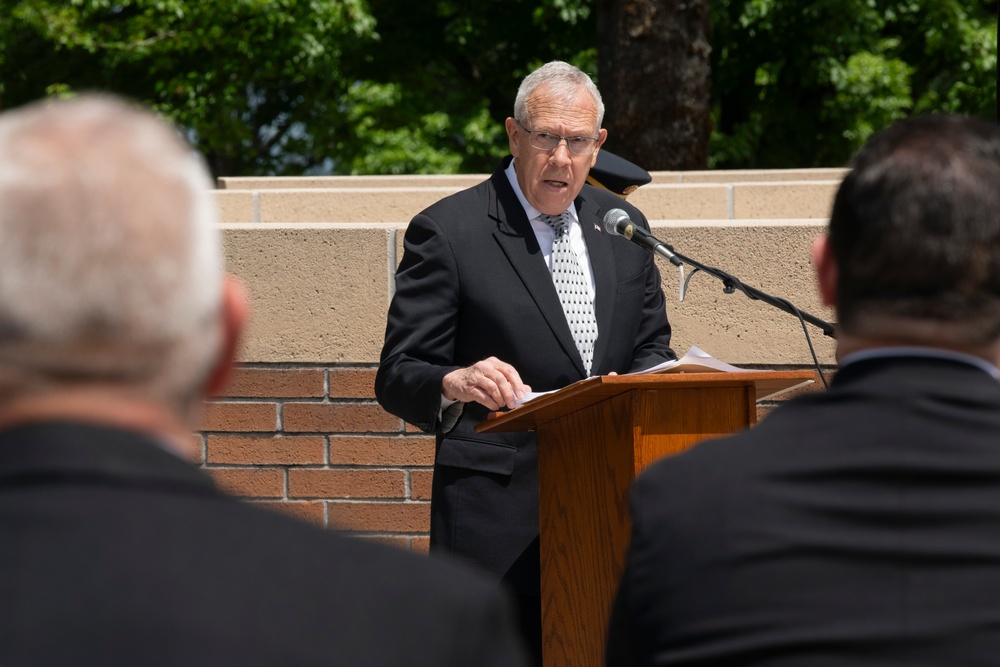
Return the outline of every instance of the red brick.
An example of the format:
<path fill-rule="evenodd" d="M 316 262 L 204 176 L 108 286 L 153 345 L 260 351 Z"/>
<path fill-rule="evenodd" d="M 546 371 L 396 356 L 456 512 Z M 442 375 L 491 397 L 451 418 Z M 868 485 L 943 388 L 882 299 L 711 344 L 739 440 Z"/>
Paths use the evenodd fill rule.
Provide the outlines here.
<path fill-rule="evenodd" d="M 205 406 L 205 412 L 202 425 L 202 431 L 222 431 L 239 432 L 262 431 L 271 432 L 277 430 L 277 404 L 266 402 L 207 402 Z"/>
<path fill-rule="evenodd" d="M 403 470 L 289 469 L 289 497 L 308 498 L 405 498 L 405 474 Z"/>
<path fill-rule="evenodd" d="M 415 554 L 425 556 L 429 554 L 429 536 L 381 535 L 359 535 L 355 538 L 379 543 L 409 551 Z"/>
<path fill-rule="evenodd" d="M 204 436 L 199 433 L 192 433 L 190 439 L 190 446 L 186 453 L 187 455 L 187 459 L 194 465 L 199 466 L 204 463 Z"/>
<path fill-rule="evenodd" d="M 284 496 L 284 472 L 277 469 L 263 469 L 241 468 L 236 469 L 222 468 L 206 468 L 205 471 L 211 475 L 217 485 L 226 493 L 237 497 L 254 498 L 280 498 Z"/>
<path fill-rule="evenodd" d="M 344 501 L 328 503 L 329 526 L 351 531 L 387 533 L 425 533 L 429 531 L 430 517 L 430 504 L 423 502 L 414 503 L 406 502 L 355 502 Z"/>
<path fill-rule="evenodd" d="M 325 438 L 321 436 L 235 436 L 209 435 L 208 440 L 208 460 L 209 464 L 280 465 L 304 465 L 325 463 Z"/>
<path fill-rule="evenodd" d="M 412 424 L 406 423 L 404 429 L 406 433 L 412 433 L 414 434 L 425 433 L 423 430 Z"/>
<path fill-rule="evenodd" d="M 324 503 L 309 501 L 252 501 L 251 504 L 270 510 L 279 512 L 321 527 L 325 527 L 326 520 Z"/>
<path fill-rule="evenodd" d="M 373 542 L 397 548 L 406 551 L 410 550 L 411 538 L 407 536 L 386 536 L 382 535 L 376 536 L 371 536 L 361 535 L 356 537 L 366 541 Z"/>
<path fill-rule="evenodd" d="M 402 421 L 383 410 L 377 403 L 359 403 L 286 403 L 283 409 L 283 426 L 285 432 L 354 432 L 358 433 L 379 432 L 399 432 Z"/>
<path fill-rule="evenodd" d="M 429 554 L 429 536 L 419 536 L 411 538 L 411 551 L 415 553 L 426 555 Z"/>
<path fill-rule="evenodd" d="M 433 437 L 374 436 L 339 436 L 330 438 L 330 465 L 406 466 L 433 466 L 435 442 Z"/>
<path fill-rule="evenodd" d="M 265 398 L 322 398 L 325 394 L 324 369 L 296 369 L 252 368 L 240 367 L 235 370 L 228 384 L 219 395 L 227 397 Z"/>
<path fill-rule="evenodd" d="M 410 472 L 410 498 L 414 500 L 430 500 L 433 474 L 433 470 L 414 470 Z"/>
<path fill-rule="evenodd" d="M 348 398 L 371 399 L 375 398 L 374 386 L 376 369 L 338 369 L 329 370 L 329 397 L 334 398 Z"/>

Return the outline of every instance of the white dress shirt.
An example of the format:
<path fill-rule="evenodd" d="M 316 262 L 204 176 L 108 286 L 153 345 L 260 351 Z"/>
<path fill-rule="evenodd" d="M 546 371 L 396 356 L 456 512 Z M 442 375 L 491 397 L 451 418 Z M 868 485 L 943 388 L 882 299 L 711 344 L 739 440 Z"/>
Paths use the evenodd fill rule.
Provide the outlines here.
<path fill-rule="evenodd" d="M 549 224 L 540 219 L 542 213 L 533 207 L 526 199 L 518 183 L 515 170 L 515 160 L 512 160 L 505 171 L 507 177 L 519 201 L 524 209 L 538 242 L 544 259 L 551 273 L 552 269 L 551 255 L 555 231 Z M 595 294 L 593 271 L 575 204 L 571 203 L 567 211 L 570 217 L 569 230 L 571 248 L 575 253 L 581 266 L 588 285 L 588 291 L 592 301 Z"/>

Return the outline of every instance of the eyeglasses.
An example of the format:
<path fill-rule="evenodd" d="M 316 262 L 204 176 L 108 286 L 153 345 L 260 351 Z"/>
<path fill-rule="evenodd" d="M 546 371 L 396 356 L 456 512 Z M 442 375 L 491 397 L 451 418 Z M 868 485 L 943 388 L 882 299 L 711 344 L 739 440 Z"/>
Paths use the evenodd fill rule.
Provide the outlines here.
<path fill-rule="evenodd" d="M 597 146 L 598 138 L 578 136 L 570 137 L 563 137 L 550 133 L 530 130 L 518 119 L 517 124 L 528 133 L 528 141 L 531 146 L 541 151 L 553 151 L 564 139 L 570 152 L 577 155 L 586 155 L 593 154 Z"/>

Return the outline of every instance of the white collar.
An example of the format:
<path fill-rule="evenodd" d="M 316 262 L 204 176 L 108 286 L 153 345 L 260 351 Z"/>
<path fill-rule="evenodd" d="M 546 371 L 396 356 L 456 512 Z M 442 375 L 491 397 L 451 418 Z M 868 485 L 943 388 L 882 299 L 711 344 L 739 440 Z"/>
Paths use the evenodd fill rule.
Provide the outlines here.
<path fill-rule="evenodd" d="M 529 221 L 534 220 L 543 214 L 532 206 L 527 200 L 522 191 L 518 182 L 516 172 L 514 166 L 515 159 L 512 159 L 510 163 L 504 172 L 508 179 L 518 199 L 522 206 Z M 575 203 L 571 202 L 567 210 L 571 220 L 579 223 L 579 217 L 575 207 Z"/>

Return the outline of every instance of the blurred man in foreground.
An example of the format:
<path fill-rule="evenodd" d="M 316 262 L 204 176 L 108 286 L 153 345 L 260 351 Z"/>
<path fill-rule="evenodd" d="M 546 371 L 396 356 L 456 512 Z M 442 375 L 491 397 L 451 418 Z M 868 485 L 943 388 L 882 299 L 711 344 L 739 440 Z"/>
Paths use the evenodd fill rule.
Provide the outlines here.
<path fill-rule="evenodd" d="M 655 463 L 635 484 L 633 499 L 634 530 L 609 644 L 609 664 L 622 665 L 629 643 L 637 665 L 983 665 L 996 663 L 1000 642 L 1000 426 L 1000 130 L 995 124 L 941 115 L 900 122 L 876 136 L 858 154 L 835 199 L 827 237 L 815 243 L 814 258 L 822 300 L 837 309 L 839 371 L 829 391 L 796 398 L 744 434 L 700 444 L 684 454 Z"/>
<path fill-rule="evenodd" d="M 494 586 L 455 566 L 344 538 L 222 496 L 207 477 L 186 462 L 202 399 L 223 385 L 245 317 L 245 298 L 237 283 L 224 276 L 207 171 L 175 132 L 149 114 L 106 97 L 25 107 L 0 117 L 0 665 L 15 667 L 42 665 L 388 665 L 463 666 L 523 664 L 510 610 Z"/>

